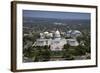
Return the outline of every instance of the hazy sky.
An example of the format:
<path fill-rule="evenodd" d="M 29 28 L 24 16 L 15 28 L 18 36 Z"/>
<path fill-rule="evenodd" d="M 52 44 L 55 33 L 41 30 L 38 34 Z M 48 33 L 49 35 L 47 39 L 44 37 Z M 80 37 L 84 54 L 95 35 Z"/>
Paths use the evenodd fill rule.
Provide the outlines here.
<path fill-rule="evenodd" d="M 26 17 L 36 17 L 47 18 L 51 18 L 64 19 L 90 19 L 91 15 L 90 17 L 90 13 L 85 13 L 71 12 L 63 12 L 49 11 L 42 11 L 28 10 L 23 10 L 23 16 Z"/>

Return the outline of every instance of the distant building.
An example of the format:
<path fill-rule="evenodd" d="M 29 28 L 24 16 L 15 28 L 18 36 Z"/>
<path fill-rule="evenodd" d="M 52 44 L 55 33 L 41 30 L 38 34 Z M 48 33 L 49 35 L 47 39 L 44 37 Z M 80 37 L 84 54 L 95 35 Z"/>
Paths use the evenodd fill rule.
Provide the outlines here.
<path fill-rule="evenodd" d="M 79 44 L 76 39 L 67 39 L 67 43 L 71 46 L 78 46 Z"/>
<path fill-rule="evenodd" d="M 70 37 L 75 38 L 82 35 L 82 33 L 80 31 L 76 30 L 69 30 L 66 34 L 67 37 Z"/>
<path fill-rule="evenodd" d="M 53 33 L 45 32 L 44 33 L 40 33 L 40 38 L 52 38 L 53 37 Z"/>
<path fill-rule="evenodd" d="M 63 47 L 65 44 L 69 44 L 71 46 L 78 46 L 79 45 L 76 39 L 69 39 L 61 38 L 60 32 L 58 30 L 53 33 L 46 32 L 42 33 L 40 33 L 40 38 L 35 41 L 37 42 L 34 42 L 33 46 L 46 46 L 44 45 L 50 46 L 50 50 L 53 51 L 61 51 Z M 48 38 L 47 39 L 47 37 L 48 37 Z"/>

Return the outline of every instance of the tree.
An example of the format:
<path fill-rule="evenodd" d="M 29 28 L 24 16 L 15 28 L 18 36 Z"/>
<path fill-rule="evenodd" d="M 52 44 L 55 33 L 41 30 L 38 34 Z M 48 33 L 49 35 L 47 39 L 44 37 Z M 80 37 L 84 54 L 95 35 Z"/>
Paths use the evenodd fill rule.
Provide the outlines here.
<path fill-rule="evenodd" d="M 65 44 L 63 47 L 64 50 L 68 50 L 71 46 L 69 44 Z"/>
<path fill-rule="evenodd" d="M 36 46 L 36 49 L 34 51 L 36 54 L 35 61 L 48 61 L 50 58 L 50 49 L 49 48 L 51 47 L 47 46 Z"/>
<path fill-rule="evenodd" d="M 35 58 L 34 52 L 32 47 L 27 48 L 29 49 L 24 49 L 23 51 L 24 57 L 26 57 L 32 59 L 34 56 Z"/>
<path fill-rule="evenodd" d="M 64 45 L 63 50 L 63 56 L 61 56 L 67 60 L 73 60 L 74 59 L 73 55 L 74 57 L 74 51 L 75 53 L 74 48 L 75 47 L 72 48 L 69 44 L 65 44 L 67 45 Z"/>
<path fill-rule="evenodd" d="M 42 54 L 41 54 L 44 60 L 44 61 L 48 61 L 50 58 L 50 47 L 48 46 L 44 46 L 42 52 Z"/>
<path fill-rule="evenodd" d="M 38 38 L 40 37 L 39 33 L 34 33 L 33 31 L 31 41 L 35 42 L 37 38 Z"/>
<path fill-rule="evenodd" d="M 78 56 L 85 55 L 86 51 L 84 46 L 80 45 L 76 47 L 76 56 Z"/>

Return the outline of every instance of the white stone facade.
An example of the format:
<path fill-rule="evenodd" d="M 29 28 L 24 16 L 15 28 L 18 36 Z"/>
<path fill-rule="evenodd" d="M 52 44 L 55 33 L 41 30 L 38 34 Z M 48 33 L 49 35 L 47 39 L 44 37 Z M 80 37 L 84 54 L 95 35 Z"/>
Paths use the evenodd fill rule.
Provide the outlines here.
<path fill-rule="evenodd" d="M 61 51 L 63 47 L 65 44 L 69 44 L 71 46 L 78 46 L 79 44 L 76 39 L 69 39 L 61 38 L 60 32 L 57 30 L 54 34 L 54 38 L 52 38 L 53 36 L 53 32 L 52 34 L 48 32 L 40 33 L 40 38 L 36 40 L 36 42 L 32 45 L 35 46 L 46 46 L 44 45 L 50 46 L 50 50 L 55 51 Z M 47 37 L 49 35 L 50 34 L 49 38 L 44 38 Z"/>

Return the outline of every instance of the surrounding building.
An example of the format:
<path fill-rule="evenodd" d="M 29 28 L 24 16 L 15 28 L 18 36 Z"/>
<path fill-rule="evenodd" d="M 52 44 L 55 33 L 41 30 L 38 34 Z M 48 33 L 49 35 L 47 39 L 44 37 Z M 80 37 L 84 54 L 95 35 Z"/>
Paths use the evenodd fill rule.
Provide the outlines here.
<path fill-rule="evenodd" d="M 82 34 L 80 31 L 76 30 L 70 30 L 66 33 L 67 37 L 77 38 L 76 37 L 83 35 Z"/>
<path fill-rule="evenodd" d="M 67 39 L 67 43 L 71 46 L 78 46 L 79 44 L 76 39 Z"/>

